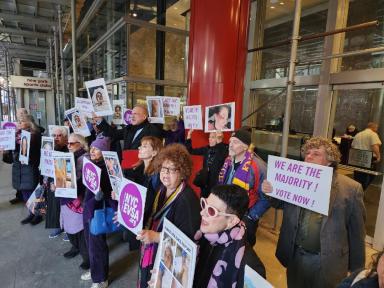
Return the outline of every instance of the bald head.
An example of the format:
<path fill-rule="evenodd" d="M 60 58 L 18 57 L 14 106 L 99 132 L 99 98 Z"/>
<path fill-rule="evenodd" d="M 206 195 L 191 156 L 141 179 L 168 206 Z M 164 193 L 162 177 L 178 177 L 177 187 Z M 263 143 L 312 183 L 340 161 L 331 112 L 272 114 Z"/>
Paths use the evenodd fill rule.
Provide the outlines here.
<path fill-rule="evenodd" d="M 367 128 L 371 129 L 372 131 L 377 132 L 378 130 L 378 124 L 374 122 L 369 122 L 367 126 Z"/>

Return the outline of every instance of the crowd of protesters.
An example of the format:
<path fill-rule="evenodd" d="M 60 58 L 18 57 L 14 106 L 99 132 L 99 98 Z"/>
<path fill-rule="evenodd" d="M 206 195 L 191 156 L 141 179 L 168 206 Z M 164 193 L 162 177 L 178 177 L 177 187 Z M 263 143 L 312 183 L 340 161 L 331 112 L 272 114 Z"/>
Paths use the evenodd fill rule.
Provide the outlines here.
<path fill-rule="evenodd" d="M 92 120 L 92 136 L 85 138 L 58 125 L 52 132 L 55 151 L 74 153 L 77 190 L 77 199 L 55 197 L 55 187 L 53 179 L 39 174 L 41 138 L 45 132 L 23 108 L 17 111 L 16 147 L 14 151 L 3 151 L 3 161 L 12 164 L 12 184 L 16 192 L 16 198 L 11 200 L 12 204 L 27 201 L 36 187 L 40 183 L 41 202 L 20 223 L 36 225 L 44 220 L 50 238 L 55 238 L 64 232 L 71 245 L 63 257 L 72 258 L 80 254 L 83 260 L 80 266 L 84 271 L 80 277 L 83 281 L 92 281 L 91 288 L 109 287 L 109 252 L 106 234 L 94 235 L 90 232 L 90 222 L 96 210 L 107 206 L 117 212 L 118 201 L 108 177 L 107 167 L 102 155 L 102 151 L 117 151 L 121 161 L 121 150 L 138 150 L 138 162 L 123 171 L 125 177 L 147 188 L 144 215 L 144 228 L 137 236 L 127 230 L 122 232 L 130 250 L 140 249 L 140 258 L 137 281 L 137 287 L 147 287 L 152 285 L 150 280 L 165 218 L 170 221 L 189 238 L 197 243 L 199 247 L 193 287 L 243 287 L 245 265 L 249 266 L 266 278 L 266 268 L 255 253 L 256 235 L 259 220 L 271 206 L 283 209 L 283 220 L 276 255 L 281 264 L 287 268 L 287 287 L 348 287 L 384 287 L 384 262 L 382 253 L 376 257 L 372 269 L 365 270 L 365 210 L 361 185 L 353 180 L 336 172 L 341 157 L 337 147 L 327 139 L 319 137 L 310 138 L 303 148 L 305 162 L 332 167 L 334 171 L 330 194 L 329 215 L 325 216 L 301 207 L 274 199 L 267 195 L 273 191 L 272 184 L 266 180 L 267 165 L 254 151 L 250 129 L 246 127 L 238 129 L 230 136 L 228 144 L 223 143 L 223 134 L 220 130 L 209 133 L 209 145 L 201 147 L 192 147 L 193 130 L 189 130 L 186 136 L 182 120 L 172 119 L 169 131 L 149 122 L 147 107 L 140 105 L 133 107 L 131 124 L 118 129 L 103 118 L 95 115 Z M 84 159 L 88 159 L 101 169 L 100 190 L 95 194 L 82 184 L 82 168 Z M 28 166 L 19 162 L 19 154 L 22 144 L 20 137 L 22 129 L 31 132 L 30 155 Z M 191 155 L 203 155 L 203 165 L 194 178 L 190 180 L 194 164 Z M 191 182 L 200 188 L 196 192 L 190 187 Z"/>

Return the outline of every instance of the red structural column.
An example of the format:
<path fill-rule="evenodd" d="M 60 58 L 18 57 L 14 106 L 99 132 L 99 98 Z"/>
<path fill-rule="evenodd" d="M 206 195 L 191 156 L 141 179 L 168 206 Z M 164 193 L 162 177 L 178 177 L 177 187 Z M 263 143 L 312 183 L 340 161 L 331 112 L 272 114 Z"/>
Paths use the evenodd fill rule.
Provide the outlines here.
<path fill-rule="evenodd" d="M 191 0 L 190 37 L 189 45 L 188 76 L 188 105 L 202 105 L 203 110 L 207 106 L 235 101 L 236 108 L 235 119 L 235 128 L 241 127 L 242 107 L 244 88 L 244 80 L 247 51 L 247 39 L 249 16 L 250 0 Z M 207 141 L 207 137 L 194 137 L 194 146 L 206 145 Z M 195 132 L 199 136 L 203 136 Z"/>

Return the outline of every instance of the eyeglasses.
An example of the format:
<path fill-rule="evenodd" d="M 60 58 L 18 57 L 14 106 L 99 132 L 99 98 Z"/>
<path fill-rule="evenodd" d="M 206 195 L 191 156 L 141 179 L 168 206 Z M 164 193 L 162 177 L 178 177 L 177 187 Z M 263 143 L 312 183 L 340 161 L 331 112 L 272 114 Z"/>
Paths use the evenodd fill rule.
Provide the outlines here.
<path fill-rule="evenodd" d="M 233 214 L 226 213 L 218 211 L 218 209 L 212 206 L 207 203 L 206 198 L 201 198 L 200 201 L 201 208 L 206 211 L 208 216 L 211 217 L 216 217 L 220 215 L 223 216 L 233 216 L 237 217 L 237 215 Z"/>
<path fill-rule="evenodd" d="M 77 141 L 78 142 L 68 142 L 67 145 L 70 146 L 74 145 L 78 143 L 81 143 Z"/>
<path fill-rule="evenodd" d="M 180 169 L 171 167 L 166 167 L 162 166 L 160 170 L 160 173 L 165 173 L 174 174 Z"/>
<path fill-rule="evenodd" d="M 61 137 L 64 135 L 62 134 L 52 134 L 52 137 Z"/>

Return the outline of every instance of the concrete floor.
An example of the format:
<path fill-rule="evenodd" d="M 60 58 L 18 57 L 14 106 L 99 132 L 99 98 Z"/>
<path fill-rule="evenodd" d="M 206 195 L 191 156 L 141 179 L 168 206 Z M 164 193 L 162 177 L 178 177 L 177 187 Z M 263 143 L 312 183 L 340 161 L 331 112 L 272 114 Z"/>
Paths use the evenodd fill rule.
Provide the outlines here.
<path fill-rule="evenodd" d="M 70 247 L 70 243 L 62 241 L 62 236 L 55 239 L 48 239 L 49 231 L 44 228 L 44 222 L 36 226 L 26 225 L 21 225 L 19 221 L 27 215 L 27 211 L 23 204 L 11 205 L 8 201 L 14 197 L 14 191 L 11 187 L 11 166 L 0 161 L 0 274 L 0 288 L 11 288 L 53 287 L 57 288 L 66 287 L 90 287 L 91 282 L 79 280 L 82 272 L 78 267 L 81 262 L 80 256 L 73 259 L 66 259 L 62 256 Z M 257 234 L 256 251 L 266 268 L 268 281 L 275 287 L 286 288 L 285 270 L 274 256 L 279 232 L 271 228 L 274 217 L 274 210 L 270 209 L 262 219 Z M 130 253 L 127 244 L 122 242 L 118 234 L 108 238 L 110 250 L 110 287 L 115 288 L 119 287 L 130 288 L 136 287 L 138 256 L 137 252 Z M 375 251 L 367 244 L 367 264 L 371 261 L 371 256 Z"/>

